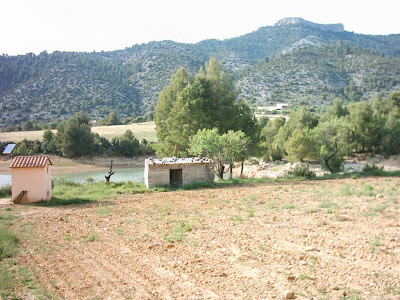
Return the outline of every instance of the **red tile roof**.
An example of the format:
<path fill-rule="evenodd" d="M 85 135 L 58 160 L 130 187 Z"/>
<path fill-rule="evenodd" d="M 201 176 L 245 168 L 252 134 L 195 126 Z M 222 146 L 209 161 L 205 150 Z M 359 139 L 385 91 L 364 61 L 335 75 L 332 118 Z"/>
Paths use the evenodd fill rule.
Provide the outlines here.
<path fill-rule="evenodd" d="M 52 164 L 48 156 L 18 156 L 13 159 L 13 160 L 10 166 L 10 168 L 30 168 L 45 167 L 48 162 L 51 166 Z"/>

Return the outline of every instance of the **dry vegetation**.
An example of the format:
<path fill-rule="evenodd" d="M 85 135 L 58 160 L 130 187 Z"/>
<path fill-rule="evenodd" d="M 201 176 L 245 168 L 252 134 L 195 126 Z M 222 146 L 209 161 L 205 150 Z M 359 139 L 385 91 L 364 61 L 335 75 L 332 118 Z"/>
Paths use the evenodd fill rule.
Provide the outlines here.
<path fill-rule="evenodd" d="M 16 216 L 11 227 L 18 235 L 22 244 L 20 252 L 11 268 L 26 266 L 25 274 L 31 274 L 27 283 L 20 271 L 15 273 L 19 286 L 13 293 L 25 298 L 33 294 L 48 298 L 87 299 L 266 299 L 281 298 L 284 290 L 292 290 L 296 299 L 400 299 L 400 223 L 399 219 L 400 197 L 400 178 L 363 178 L 335 180 L 279 182 L 211 189 L 120 196 L 100 203 L 62 207 L 47 207 L 29 206 L 11 208 Z"/>
<path fill-rule="evenodd" d="M 92 132 L 97 133 L 101 136 L 111 140 L 113 137 L 120 136 L 127 130 L 131 130 L 137 139 L 141 140 L 144 138 L 150 141 L 155 141 L 156 139 L 155 125 L 154 122 L 146 122 L 142 123 L 137 123 L 126 125 L 120 125 L 104 126 L 92 127 Z M 0 132 L 0 142 L 5 142 L 12 141 L 18 143 L 24 139 L 31 140 L 42 140 L 43 136 L 43 131 L 19 131 L 15 132 Z"/>

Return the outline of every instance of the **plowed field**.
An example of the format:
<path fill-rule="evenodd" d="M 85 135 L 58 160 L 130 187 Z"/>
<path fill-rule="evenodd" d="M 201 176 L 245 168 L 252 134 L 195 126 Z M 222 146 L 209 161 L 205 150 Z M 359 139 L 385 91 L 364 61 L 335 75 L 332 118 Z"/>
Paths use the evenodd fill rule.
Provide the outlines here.
<path fill-rule="evenodd" d="M 400 299 L 400 178 L 365 178 L 326 181 L 279 182 L 222 188 L 122 196 L 99 203 L 78 206 L 42 207 L 32 206 L 16 209 L 19 217 L 12 227 L 22 238 L 22 250 L 16 261 L 35 272 L 35 281 L 55 298 L 80 299 L 282 299 L 285 290 L 290 290 L 296 299 Z"/>

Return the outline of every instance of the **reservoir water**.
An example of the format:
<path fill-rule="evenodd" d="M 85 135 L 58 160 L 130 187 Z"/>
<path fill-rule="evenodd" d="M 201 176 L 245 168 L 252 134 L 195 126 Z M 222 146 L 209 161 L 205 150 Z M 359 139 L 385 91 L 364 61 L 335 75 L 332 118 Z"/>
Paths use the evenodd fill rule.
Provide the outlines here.
<path fill-rule="evenodd" d="M 137 168 L 132 168 L 114 169 L 115 173 L 111 178 L 111 182 L 121 182 L 125 181 L 144 182 L 144 167 L 135 167 Z M 85 183 L 86 179 L 90 177 L 97 181 L 105 181 L 105 176 L 109 170 L 102 170 L 100 171 L 94 171 L 75 173 L 57 174 L 53 174 L 51 178 L 64 178 L 75 181 L 81 183 Z M 7 185 L 11 185 L 11 175 L 7 174 L 0 174 L 0 187 Z M 230 174 L 226 173 L 224 175 L 224 179 L 228 179 Z"/>
<path fill-rule="evenodd" d="M 144 167 L 135 167 L 137 168 L 114 169 L 115 173 L 111 178 L 111 182 L 121 182 L 130 180 L 136 182 L 144 182 Z M 108 172 L 106 169 L 101 171 L 95 171 L 76 173 L 56 174 L 51 177 L 56 178 L 64 178 L 78 182 L 83 183 L 85 182 L 87 178 L 91 177 L 96 181 L 105 181 L 105 176 Z M 0 187 L 11 184 L 11 175 L 5 174 L 0 174 Z"/>

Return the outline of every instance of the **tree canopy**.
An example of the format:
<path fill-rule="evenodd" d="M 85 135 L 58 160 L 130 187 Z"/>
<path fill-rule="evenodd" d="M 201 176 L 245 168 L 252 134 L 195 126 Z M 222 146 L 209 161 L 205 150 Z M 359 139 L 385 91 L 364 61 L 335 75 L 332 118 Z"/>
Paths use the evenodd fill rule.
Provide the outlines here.
<path fill-rule="evenodd" d="M 182 68 L 172 77 L 170 85 L 166 86 L 160 94 L 158 100 L 154 118 L 156 125 L 156 131 L 159 142 L 156 148 L 157 156 L 170 156 L 174 154 L 175 146 L 179 148 L 179 155 L 188 155 L 189 143 L 189 139 L 197 133 L 199 129 L 208 129 L 217 128 L 220 132 L 224 133 L 230 130 L 238 130 L 242 129 L 249 132 L 256 131 L 256 122 L 246 104 L 236 102 L 237 93 L 233 90 L 232 80 L 231 76 L 225 73 L 221 63 L 212 58 L 199 71 L 193 78 Z"/>
<path fill-rule="evenodd" d="M 211 129 L 200 129 L 194 136 L 190 138 L 189 145 L 189 153 L 196 156 L 205 156 L 213 159 L 215 171 L 219 178 L 223 178 L 224 168 L 224 164 L 228 164 L 232 167 L 234 161 L 236 160 L 245 153 L 249 144 L 250 140 L 242 131 L 234 131 L 230 130 L 226 133 L 220 134 L 217 128 Z"/>

